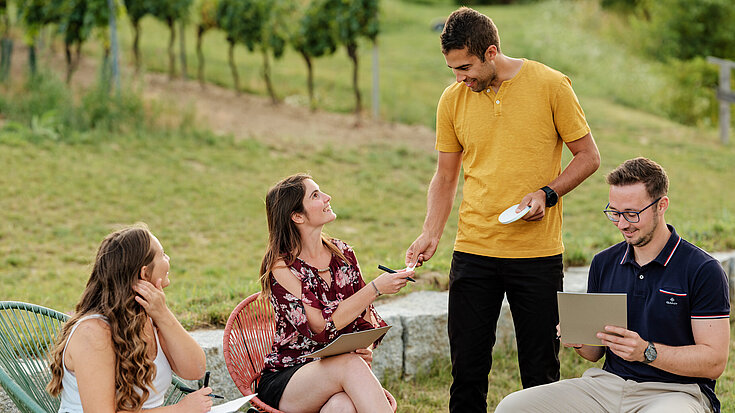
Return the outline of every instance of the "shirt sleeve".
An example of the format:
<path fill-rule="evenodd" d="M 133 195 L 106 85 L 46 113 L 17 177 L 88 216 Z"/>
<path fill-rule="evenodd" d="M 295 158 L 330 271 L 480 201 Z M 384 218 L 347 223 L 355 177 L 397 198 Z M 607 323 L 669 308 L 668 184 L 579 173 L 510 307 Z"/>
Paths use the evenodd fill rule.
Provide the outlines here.
<path fill-rule="evenodd" d="M 692 319 L 712 319 L 729 318 L 730 311 L 729 288 L 728 278 L 719 262 L 713 258 L 705 262 L 697 271 L 690 301 Z"/>
<path fill-rule="evenodd" d="M 302 282 L 302 291 L 303 297 L 300 299 L 289 292 L 280 284 L 276 282 L 272 286 L 272 293 L 278 306 L 277 311 L 301 334 L 316 342 L 325 343 L 330 341 L 337 337 L 338 333 L 332 319 L 332 314 L 336 308 L 336 304 L 332 306 L 325 306 L 316 299 L 316 295 L 309 289 L 305 282 Z M 325 329 L 318 333 L 313 332 L 309 326 L 305 310 L 305 304 L 320 310 L 326 322 Z"/>
<path fill-rule="evenodd" d="M 590 266 L 587 285 L 587 293 L 594 293 L 599 292 L 600 287 L 599 284 L 599 278 L 600 274 L 598 261 L 595 256 L 592 261 Z"/>
<path fill-rule="evenodd" d="M 583 110 L 571 85 L 571 81 L 567 76 L 563 76 L 556 92 L 552 107 L 554 117 L 554 121 L 557 132 L 564 142 L 571 142 L 579 139 L 590 133 L 590 128 L 586 120 Z"/>
<path fill-rule="evenodd" d="M 454 111 L 453 105 L 454 99 L 450 99 L 449 86 L 442 95 L 437 106 L 436 139 L 435 149 L 441 152 L 461 152 L 463 148 L 456 134 L 454 123 L 453 111 Z"/>

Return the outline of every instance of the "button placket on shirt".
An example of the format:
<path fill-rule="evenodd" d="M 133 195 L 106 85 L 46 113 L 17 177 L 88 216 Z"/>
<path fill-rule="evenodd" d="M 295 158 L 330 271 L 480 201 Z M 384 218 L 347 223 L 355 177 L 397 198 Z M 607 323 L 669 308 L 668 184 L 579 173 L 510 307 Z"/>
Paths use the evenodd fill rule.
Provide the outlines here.
<path fill-rule="evenodd" d="M 494 94 L 492 89 L 488 88 L 486 92 L 491 99 L 493 100 L 494 114 L 498 117 L 501 113 L 501 100 L 500 96 L 502 88 L 502 84 L 500 89 L 499 89 L 497 94 Z"/>

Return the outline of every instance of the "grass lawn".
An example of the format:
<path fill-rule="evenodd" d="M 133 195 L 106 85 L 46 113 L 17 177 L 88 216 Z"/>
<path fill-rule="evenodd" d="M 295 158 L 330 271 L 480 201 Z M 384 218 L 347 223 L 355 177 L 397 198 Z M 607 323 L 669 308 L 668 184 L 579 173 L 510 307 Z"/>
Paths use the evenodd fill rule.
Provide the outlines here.
<path fill-rule="evenodd" d="M 340 218 L 325 230 L 355 246 L 367 279 L 378 275 L 377 264 L 400 266 L 405 250 L 420 231 L 425 211 L 425 191 L 435 166 L 435 153 L 397 141 L 374 142 L 369 145 L 342 146 L 327 141 L 308 154 L 276 141 L 219 137 L 186 128 L 182 130 L 131 131 L 116 137 L 99 131 L 81 142 L 25 141 L 7 132 L 0 134 L 0 267 L 0 296 L 15 298 L 70 311 L 83 287 L 96 249 L 104 235 L 121 225 L 144 220 L 159 237 L 172 259 L 170 302 L 186 326 L 222 325 L 236 302 L 258 289 L 257 274 L 267 238 L 262 197 L 273 182 L 291 173 L 308 170 L 333 198 L 332 205 Z M 713 131 L 698 131 L 597 99 L 589 99 L 589 119 L 598 125 L 596 135 L 604 159 L 601 169 L 565 198 L 564 232 L 567 264 L 585 264 L 597 251 L 621 239 L 616 228 L 600 212 L 605 206 L 607 188 L 602 175 L 625 159 L 640 155 L 651 157 L 665 165 L 671 177 L 669 220 L 684 237 L 710 250 L 735 249 L 735 223 L 732 192 L 725 190 L 735 178 L 733 147 L 721 147 Z M 421 272 L 435 272 L 446 280 L 457 219 L 456 202 L 438 253 Z M 24 100 L 19 94 L 14 105 Z"/>

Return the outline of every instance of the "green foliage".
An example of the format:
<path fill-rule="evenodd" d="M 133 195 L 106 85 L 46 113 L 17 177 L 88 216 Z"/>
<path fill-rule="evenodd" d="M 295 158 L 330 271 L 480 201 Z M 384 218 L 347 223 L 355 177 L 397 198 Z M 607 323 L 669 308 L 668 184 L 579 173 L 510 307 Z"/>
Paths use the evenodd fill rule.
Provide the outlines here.
<path fill-rule="evenodd" d="M 700 56 L 706 56 L 710 55 L 728 59 L 735 59 L 735 5 L 732 0 L 658 0 L 648 2 L 638 7 L 646 7 L 645 18 L 650 15 L 650 21 L 639 22 L 645 36 L 647 48 L 653 55 L 664 61 L 671 57 L 683 60 L 687 60 Z"/>
<path fill-rule="evenodd" d="M 329 0 L 312 0 L 302 14 L 297 29 L 292 36 L 291 43 L 296 50 L 310 57 L 318 57 L 335 52 L 337 48 L 336 29 L 336 17 L 334 8 Z"/>
<path fill-rule="evenodd" d="M 189 18 L 189 10 L 194 0 L 152 0 L 151 2 L 152 6 L 150 12 L 154 16 L 158 19 L 170 25 L 177 21 Z"/>
<path fill-rule="evenodd" d="M 284 53 L 288 37 L 289 19 L 293 10 L 293 2 L 288 0 L 220 0 L 217 6 L 216 19 L 218 26 L 226 32 L 228 38 L 245 45 L 251 52 L 256 50 L 265 51 L 271 51 L 278 58 Z"/>
<path fill-rule="evenodd" d="M 73 4 L 67 0 L 18 0 L 17 5 L 18 20 L 25 26 L 25 30 L 26 41 L 30 44 L 34 44 L 35 38 L 38 33 L 45 25 L 50 24 L 61 23 L 63 19 L 71 13 Z"/>
<path fill-rule="evenodd" d="M 118 132 L 134 130 L 144 126 L 144 108 L 139 96 L 125 88 L 120 95 L 111 95 L 104 79 L 82 95 L 79 104 L 74 104 L 75 100 L 68 89 L 55 75 L 42 71 L 27 82 L 23 93 L 10 94 L 7 100 L 0 96 L 0 116 L 13 120 L 9 129 L 27 137 L 31 141 L 55 140 L 70 141 L 81 133 L 92 132 Z"/>
<path fill-rule="evenodd" d="M 261 51 L 271 51 L 275 58 L 280 58 L 285 51 L 287 43 L 292 37 L 291 32 L 296 23 L 295 14 L 296 9 L 293 0 L 258 0 L 266 3 L 267 19 L 263 27 L 263 32 L 261 43 Z"/>
<path fill-rule="evenodd" d="M 198 13 L 199 21 L 198 26 L 200 31 L 203 32 L 208 30 L 214 28 L 218 27 L 217 22 L 217 16 L 218 0 L 202 0 L 199 4 L 198 9 Z"/>
<path fill-rule="evenodd" d="M 157 0 L 124 0 L 124 4 L 128 15 L 131 21 L 135 24 L 141 20 L 144 16 L 152 12 L 156 6 L 158 2 Z"/>
<path fill-rule="evenodd" d="M 346 45 L 356 45 L 358 38 L 365 37 L 371 40 L 375 40 L 378 34 L 379 30 L 378 8 L 379 0 L 331 0 L 331 4 L 335 11 L 337 36 L 340 43 Z"/>
<path fill-rule="evenodd" d="M 260 0 L 220 0 L 217 6 L 216 19 L 218 27 L 225 31 L 229 40 L 234 42 L 243 44 L 252 52 L 262 42 L 263 26 L 268 18 L 267 3 Z"/>
<path fill-rule="evenodd" d="M 600 3 L 603 8 L 609 9 L 617 11 L 624 13 L 632 13 L 639 9 L 639 6 L 645 6 L 646 0 L 601 0 Z"/>
<path fill-rule="evenodd" d="M 98 28 L 107 27 L 109 22 L 110 12 L 108 4 L 106 0 L 66 0 L 70 5 L 70 12 L 61 20 L 60 29 L 64 34 L 64 38 L 65 44 L 69 45 L 76 44 L 80 45 L 88 39 L 93 29 Z"/>
<path fill-rule="evenodd" d="M 718 67 L 707 62 L 704 57 L 697 57 L 686 61 L 671 59 L 666 67 L 669 84 L 662 92 L 664 109 L 670 118 L 682 123 L 692 125 L 700 124 L 709 126 L 716 124 L 718 103 L 715 91 L 718 85 Z"/>
<path fill-rule="evenodd" d="M 530 3 L 538 0 L 454 0 L 456 5 L 464 6 L 487 5 L 504 5 L 517 4 Z"/>
<path fill-rule="evenodd" d="M 29 125 L 33 117 L 39 117 L 47 113 L 57 111 L 63 111 L 61 116 L 66 119 L 71 119 L 71 115 L 64 110 L 70 108 L 67 103 L 73 101 L 71 94 L 67 88 L 54 76 L 46 72 L 42 71 L 35 77 L 25 83 L 24 92 L 15 94 L 2 94 L 0 97 L 8 96 L 6 101 L 4 97 L 0 102 L 0 112 L 3 116 L 23 124 Z"/>
<path fill-rule="evenodd" d="M 453 4 L 453 0 L 403 0 L 406 2 L 410 3 L 414 3 L 422 5 L 440 5 L 444 6 Z"/>

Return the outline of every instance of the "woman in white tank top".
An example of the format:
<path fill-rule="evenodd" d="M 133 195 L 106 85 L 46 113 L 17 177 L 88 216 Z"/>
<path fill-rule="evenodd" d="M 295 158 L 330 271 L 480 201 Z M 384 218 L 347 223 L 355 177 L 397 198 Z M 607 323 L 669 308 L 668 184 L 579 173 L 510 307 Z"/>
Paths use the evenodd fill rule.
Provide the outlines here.
<path fill-rule="evenodd" d="M 162 406 L 165 393 L 171 382 L 172 371 L 184 379 L 195 380 L 201 378 L 206 370 L 204 351 L 185 330 L 167 307 L 163 288 L 169 285 L 169 259 L 156 237 L 144 226 L 140 225 L 112 233 L 101 243 L 93 270 L 73 317 L 62 328 L 51 356 L 52 380 L 46 388 L 52 395 L 61 397 L 60 413 L 105 413 L 138 411 L 200 413 L 208 412 L 212 405 L 209 387 L 187 395 L 175 406 Z"/>

